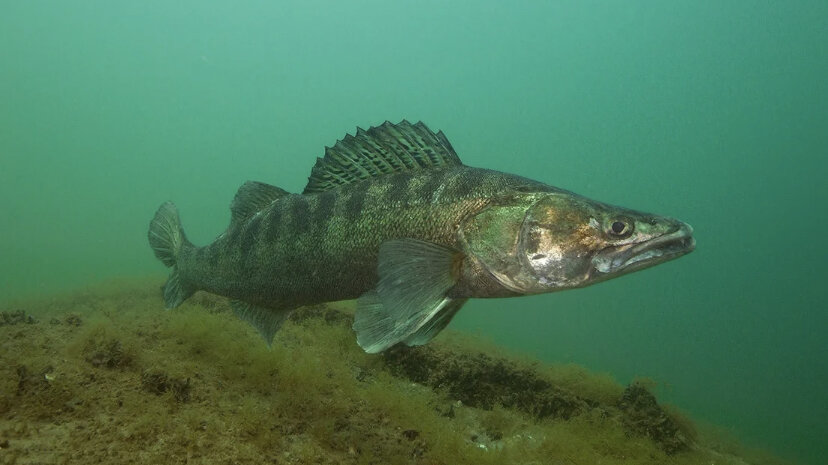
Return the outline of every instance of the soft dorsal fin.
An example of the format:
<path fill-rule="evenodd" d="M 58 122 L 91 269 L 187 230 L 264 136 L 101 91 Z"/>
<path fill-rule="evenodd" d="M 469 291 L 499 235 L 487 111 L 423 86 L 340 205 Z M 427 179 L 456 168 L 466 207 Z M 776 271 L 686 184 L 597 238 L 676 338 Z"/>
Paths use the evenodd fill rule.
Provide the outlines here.
<path fill-rule="evenodd" d="M 318 158 L 303 194 L 319 192 L 338 186 L 385 174 L 463 165 L 449 142 L 441 131 L 434 133 L 422 122 L 412 124 L 404 120 L 397 124 L 393 124 L 387 121 L 381 125 L 364 130 L 358 127 L 356 135 L 347 135 L 333 146 L 326 149 L 324 158 Z"/>
<path fill-rule="evenodd" d="M 264 183 L 253 181 L 246 181 L 238 190 L 231 204 L 231 225 L 240 223 L 247 220 L 258 212 L 266 207 L 279 198 L 289 194 L 288 192 L 280 188 Z"/>

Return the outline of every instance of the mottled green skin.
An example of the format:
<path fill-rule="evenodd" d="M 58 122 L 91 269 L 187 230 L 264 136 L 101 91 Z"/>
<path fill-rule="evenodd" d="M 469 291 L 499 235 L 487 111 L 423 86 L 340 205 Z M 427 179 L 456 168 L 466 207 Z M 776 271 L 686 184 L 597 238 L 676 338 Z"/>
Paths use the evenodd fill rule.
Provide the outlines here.
<path fill-rule="evenodd" d="M 490 170 L 457 166 L 439 170 L 424 170 L 385 175 L 313 194 L 292 194 L 281 198 L 242 224 L 233 225 L 212 244 L 199 248 L 185 248 L 177 261 L 182 280 L 189 286 L 269 308 L 290 308 L 324 302 L 358 298 L 377 284 L 377 257 L 380 244 L 388 239 L 413 238 L 463 250 L 457 229 L 463 221 L 479 212 L 492 202 L 508 202 L 509 197 L 530 192 L 561 192 L 556 188 L 521 177 Z M 456 287 L 463 297 L 490 297 L 512 295 L 471 263 L 464 263 L 463 277 Z"/>

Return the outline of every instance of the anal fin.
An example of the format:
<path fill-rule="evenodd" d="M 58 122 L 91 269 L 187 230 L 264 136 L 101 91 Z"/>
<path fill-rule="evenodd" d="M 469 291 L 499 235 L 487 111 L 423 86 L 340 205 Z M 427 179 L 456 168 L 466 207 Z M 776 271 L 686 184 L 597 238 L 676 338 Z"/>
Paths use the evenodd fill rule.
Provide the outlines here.
<path fill-rule="evenodd" d="M 231 300 L 230 303 L 235 314 L 241 319 L 251 324 L 262 336 L 270 347 L 274 336 L 293 309 L 274 309 L 256 306 L 239 300 Z"/>

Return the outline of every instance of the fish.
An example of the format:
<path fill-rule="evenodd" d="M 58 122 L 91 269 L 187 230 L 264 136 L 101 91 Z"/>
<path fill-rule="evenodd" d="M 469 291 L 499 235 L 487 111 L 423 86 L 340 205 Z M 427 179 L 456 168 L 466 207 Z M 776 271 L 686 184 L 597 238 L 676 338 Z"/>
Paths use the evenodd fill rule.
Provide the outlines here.
<path fill-rule="evenodd" d="M 423 346 L 441 332 L 469 299 L 515 297 L 579 288 L 676 259 L 696 249 L 693 228 L 683 221 L 606 204 L 526 177 L 464 165 L 442 131 L 434 132 L 423 123 L 389 122 L 344 136 L 317 159 L 301 195 L 262 182 L 248 181 L 240 187 L 230 206 L 230 226 L 211 243 L 200 248 L 186 239 L 175 204 L 167 201 L 160 206 L 150 224 L 147 237 L 156 257 L 172 270 L 162 289 L 165 308 L 175 308 L 199 290 L 228 297 L 235 315 L 254 326 L 269 345 L 289 314 L 299 307 L 337 301 L 357 299 L 353 325 L 357 343 L 368 353 L 379 353 L 396 345 Z"/>

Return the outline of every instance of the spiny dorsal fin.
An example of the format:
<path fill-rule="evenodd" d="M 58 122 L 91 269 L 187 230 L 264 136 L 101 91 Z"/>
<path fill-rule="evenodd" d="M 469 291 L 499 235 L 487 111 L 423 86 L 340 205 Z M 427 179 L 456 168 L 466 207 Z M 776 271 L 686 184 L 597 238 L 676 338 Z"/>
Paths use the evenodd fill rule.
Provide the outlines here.
<path fill-rule="evenodd" d="M 427 169 L 438 169 L 450 166 L 458 166 L 462 164 L 451 145 L 442 132 L 433 133 L 423 122 L 412 124 L 405 120 L 397 124 L 393 124 L 387 121 L 381 125 L 365 130 L 358 128 L 356 135 L 347 135 L 332 147 L 326 149 L 324 158 L 318 158 L 303 194 L 325 191 L 340 185 L 386 174 Z"/>
<path fill-rule="evenodd" d="M 280 188 L 264 183 L 253 181 L 246 181 L 238 190 L 231 204 L 231 225 L 241 223 L 254 215 L 259 211 L 263 209 L 279 198 L 289 194 L 288 192 Z"/>

